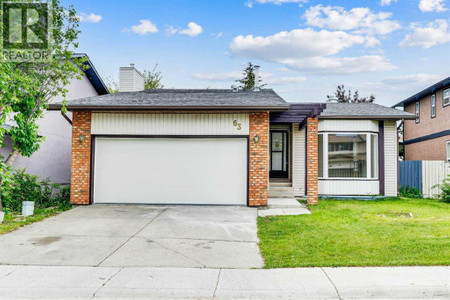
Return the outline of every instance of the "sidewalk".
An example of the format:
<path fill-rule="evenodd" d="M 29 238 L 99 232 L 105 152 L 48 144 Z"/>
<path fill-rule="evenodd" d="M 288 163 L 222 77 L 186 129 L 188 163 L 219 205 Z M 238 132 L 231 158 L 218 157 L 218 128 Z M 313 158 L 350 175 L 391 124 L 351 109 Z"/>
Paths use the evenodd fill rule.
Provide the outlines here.
<path fill-rule="evenodd" d="M 38 266 L 0 266 L 0 295 L 1 299 L 20 298 L 86 298 L 194 298 L 198 299 L 223 298 L 285 298 L 306 299 L 385 298 L 450 298 L 450 267 L 330 268 L 266 269 L 211 269 L 177 268 L 90 267 Z"/>

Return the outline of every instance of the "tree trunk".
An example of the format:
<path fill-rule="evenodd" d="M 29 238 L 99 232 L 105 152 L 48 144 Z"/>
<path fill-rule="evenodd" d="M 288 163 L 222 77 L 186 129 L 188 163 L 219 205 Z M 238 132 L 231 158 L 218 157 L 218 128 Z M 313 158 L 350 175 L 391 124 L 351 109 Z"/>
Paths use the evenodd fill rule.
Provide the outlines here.
<path fill-rule="evenodd" d="M 20 154 L 18 150 L 13 150 L 9 155 L 5 162 L 6 167 L 8 167 L 12 166 L 12 165 L 19 155 Z"/>

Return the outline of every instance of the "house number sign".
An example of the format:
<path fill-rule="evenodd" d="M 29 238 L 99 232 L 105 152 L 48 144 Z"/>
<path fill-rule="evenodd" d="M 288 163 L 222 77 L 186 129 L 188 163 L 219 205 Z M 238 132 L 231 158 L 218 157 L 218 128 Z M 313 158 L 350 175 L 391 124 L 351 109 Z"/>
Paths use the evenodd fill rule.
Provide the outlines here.
<path fill-rule="evenodd" d="M 241 123 L 240 123 L 236 120 L 233 121 L 233 126 L 237 128 L 237 130 L 241 130 Z"/>

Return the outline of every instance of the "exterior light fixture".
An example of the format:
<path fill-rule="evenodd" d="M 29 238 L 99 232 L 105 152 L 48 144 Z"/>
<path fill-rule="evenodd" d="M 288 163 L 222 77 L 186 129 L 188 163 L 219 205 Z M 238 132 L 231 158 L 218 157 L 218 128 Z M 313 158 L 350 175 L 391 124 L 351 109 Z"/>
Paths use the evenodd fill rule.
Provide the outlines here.
<path fill-rule="evenodd" d="M 259 136 L 257 135 L 255 135 L 253 140 L 254 140 L 255 143 L 258 143 L 259 141 Z"/>
<path fill-rule="evenodd" d="M 79 138 L 80 143 L 83 143 L 85 141 L 86 137 L 84 135 L 80 135 Z"/>

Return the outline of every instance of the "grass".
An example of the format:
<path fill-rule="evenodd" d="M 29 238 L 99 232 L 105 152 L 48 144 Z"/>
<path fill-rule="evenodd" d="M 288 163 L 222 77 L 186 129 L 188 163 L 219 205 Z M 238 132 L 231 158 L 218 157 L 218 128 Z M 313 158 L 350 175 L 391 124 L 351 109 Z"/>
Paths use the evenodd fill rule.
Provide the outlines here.
<path fill-rule="evenodd" d="M 258 224 L 260 243 L 260 249 L 265 260 L 265 268 L 328 266 L 371 266 L 450 265 L 450 204 L 428 199 L 391 198 L 382 200 L 367 201 L 347 200 L 343 201 L 333 200 L 320 200 L 318 205 L 310 207 L 311 215 L 267 217 L 258 217 Z"/>
<path fill-rule="evenodd" d="M 43 208 L 39 209 L 35 209 L 33 216 L 24 217 L 12 213 L 8 213 L 5 215 L 3 223 L 0 224 L 0 235 L 13 231 L 23 226 L 37 222 L 41 221 L 47 218 L 58 214 L 71 208 L 70 206 L 66 206 L 61 208 L 59 207 Z"/>

